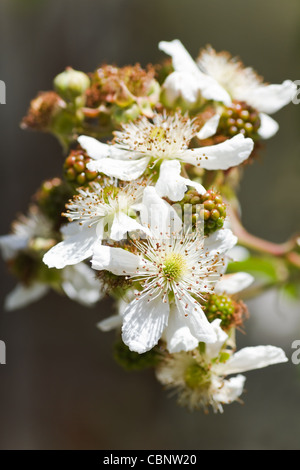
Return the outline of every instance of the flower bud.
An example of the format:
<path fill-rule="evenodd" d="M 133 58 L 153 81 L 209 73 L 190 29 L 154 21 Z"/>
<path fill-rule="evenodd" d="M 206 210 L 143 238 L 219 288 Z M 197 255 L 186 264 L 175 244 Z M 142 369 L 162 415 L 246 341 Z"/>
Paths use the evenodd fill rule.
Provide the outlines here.
<path fill-rule="evenodd" d="M 41 186 L 35 196 L 36 203 L 43 214 L 47 216 L 54 224 L 54 227 L 58 229 L 62 223 L 66 222 L 61 215 L 64 209 L 66 204 L 73 194 L 69 185 L 64 182 L 59 178 L 53 178 L 53 179 L 45 181 Z"/>
<path fill-rule="evenodd" d="M 61 112 L 65 108 L 66 104 L 60 97 L 58 94 L 52 91 L 47 92 L 43 92 L 39 93 L 37 97 L 32 100 L 26 116 L 22 119 L 21 127 L 24 129 L 30 128 L 29 129 L 45 131 L 49 130 L 51 127 L 55 116 Z"/>
<path fill-rule="evenodd" d="M 54 87 L 57 92 L 61 97 L 67 101 L 72 101 L 79 96 L 83 95 L 90 86 L 90 79 L 85 73 L 75 70 L 70 67 L 68 67 L 65 71 L 57 75 L 54 80 Z"/>

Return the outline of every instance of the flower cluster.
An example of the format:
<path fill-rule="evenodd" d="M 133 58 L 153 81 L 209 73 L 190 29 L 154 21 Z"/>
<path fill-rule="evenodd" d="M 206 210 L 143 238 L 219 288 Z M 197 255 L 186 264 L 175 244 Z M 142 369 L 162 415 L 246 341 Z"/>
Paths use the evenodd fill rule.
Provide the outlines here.
<path fill-rule="evenodd" d="M 165 74 L 154 75 L 159 68 L 150 66 L 145 70 L 138 65 L 122 67 L 103 65 L 90 75 L 68 68 L 54 79 L 54 90 L 40 94 L 32 102 L 22 126 L 53 133 L 68 151 L 62 166 L 62 177 L 44 182 L 35 195 L 27 214 L 13 224 L 12 233 L 0 238 L 3 256 L 19 283 L 6 299 L 7 309 L 18 308 L 38 299 L 51 288 L 85 305 L 93 305 L 107 293 L 116 300 L 118 314 L 100 321 L 97 325 L 101 331 L 116 330 L 115 359 L 127 369 L 155 368 L 156 378 L 165 386 L 176 391 L 179 403 L 192 409 L 223 411 L 222 405 L 238 400 L 243 391 L 245 376 L 226 377 L 230 375 L 286 361 L 286 356 L 280 348 L 269 346 L 248 347 L 236 353 L 235 330 L 241 328 L 248 312 L 242 298 L 255 279 L 250 273 L 230 270 L 233 250 L 238 241 L 230 215 L 230 208 L 240 167 L 250 159 L 259 141 L 271 137 L 278 129 L 278 124 L 269 116 L 291 101 L 296 90 L 294 84 L 288 80 L 279 85 L 266 85 L 256 73 L 225 53 L 219 54 L 207 47 L 194 62 L 179 40 L 159 43 L 159 48 L 172 58 L 172 66 L 165 67 Z"/>

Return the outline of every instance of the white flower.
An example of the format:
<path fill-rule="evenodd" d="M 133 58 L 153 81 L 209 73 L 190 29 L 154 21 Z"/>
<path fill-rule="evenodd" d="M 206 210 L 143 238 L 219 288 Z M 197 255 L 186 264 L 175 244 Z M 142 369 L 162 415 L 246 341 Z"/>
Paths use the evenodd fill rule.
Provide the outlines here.
<path fill-rule="evenodd" d="M 175 72 L 168 76 L 163 86 L 164 93 L 172 105 L 180 97 L 185 99 L 189 106 L 198 103 L 201 94 L 205 99 L 223 103 L 227 106 L 231 106 L 232 100 L 242 101 L 259 111 L 261 123 L 258 134 L 263 138 L 270 138 L 278 131 L 278 124 L 268 115 L 274 113 L 290 102 L 296 93 L 296 86 L 291 80 L 286 80 L 281 84 L 271 85 L 263 83 L 261 78 L 249 67 L 245 68 L 236 58 L 232 58 L 227 52 L 218 54 L 210 47 L 204 50 L 196 64 L 179 40 L 168 42 L 163 41 L 159 43 L 159 48 L 172 57 Z M 218 112 L 204 127 L 200 132 L 199 138 L 204 139 L 215 134 L 219 121 Z"/>
<path fill-rule="evenodd" d="M 206 344 L 205 351 L 200 347 L 191 352 L 182 352 L 171 355 L 167 355 L 158 367 L 156 373 L 158 380 L 169 388 L 176 391 L 179 403 L 192 409 L 199 409 L 203 408 L 206 412 L 210 405 L 215 412 L 223 412 L 222 404 L 228 404 L 237 400 L 243 392 L 245 377 L 241 375 L 227 379 L 229 375 L 262 368 L 274 364 L 288 362 L 283 350 L 273 346 L 265 346 L 247 347 L 233 354 L 231 349 L 225 349 L 228 336 L 220 327 L 220 320 L 215 320 L 212 324 L 217 338 L 215 344 Z"/>
<path fill-rule="evenodd" d="M 62 230 L 65 239 L 56 245 L 47 252 L 43 259 L 44 263 L 49 267 L 53 267 L 60 269 L 68 265 L 74 265 L 92 256 L 94 252 L 95 246 L 101 243 L 104 238 L 108 238 L 115 241 L 123 240 L 128 232 L 138 230 L 148 231 L 139 224 L 135 218 L 130 217 L 136 215 L 135 211 L 138 207 L 142 199 L 144 185 L 137 182 L 133 184 L 129 184 L 124 187 L 109 186 L 102 188 L 98 183 L 94 183 L 91 189 L 87 188 L 78 190 L 78 193 L 68 205 L 67 215 L 71 223 L 65 226 Z"/>
<path fill-rule="evenodd" d="M 131 350 L 142 353 L 152 349 L 163 335 L 170 352 L 194 349 L 199 341 L 215 342 L 215 334 L 204 313 L 199 302 L 195 298 L 201 299 L 205 293 L 210 292 L 220 277 L 224 262 L 224 255 L 237 241 L 230 230 L 220 230 L 207 239 L 206 244 L 195 235 L 172 233 L 167 225 L 172 218 L 176 227 L 178 221 L 172 207 L 159 198 L 153 187 L 148 187 L 144 192 L 144 206 L 154 208 L 148 221 L 153 236 L 142 242 L 136 242 L 138 253 L 134 254 L 123 249 L 97 245 L 91 264 L 94 269 L 111 271 L 115 275 L 122 275 L 137 281 L 142 285 L 142 291 L 137 293 L 136 298 L 128 305 L 123 314 L 122 338 L 124 342 Z M 145 221 L 144 208 L 141 213 L 141 219 Z"/>
<path fill-rule="evenodd" d="M 78 140 L 81 145 L 93 160 L 86 165 L 91 171 L 95 171 L 127 181 L 133 180 L 141 176 L 149 165 L 161 162 L 177 160 L 183 163 L 187 163 L 210 170 L 227 169 L 240 164 L 249 157 L 253 148 L 253 141 L 249 138 L 245 138 L 241 134 L 230 139 L 225 142 L 216 145 L 190 149 L 188 148 L 190 141 L 197 133 L 194 122 L 178 113 L 168 117 L 164 114 L 155 114 L 151 123 L 145 116 L 137 121 L 123 124 L 121 131 L 115 132 L 115 139 L 114 144 L 110 145 L 102 143 L 90 137 L 80 136 Z"/>
<path fill-rule="evenodd" d="M 224 275 L 220 281 L 216 285 L 214 291 L 217 294 L 221 294 L 225 293 L 231 295 L 235 294 L 249 287 L 254 281 L 254 277 L 248 273 L 244 272 L 239 272 L 237 273 Z"/>
<path fill-rule="evenodd" d="M 51 239 L 53 236 L 53 231 L 52 222 L 40 212 L 36 206 L 31 206 L 29 210 L 28 216 L 22 215 L 13 223 L 12 228 L 13 233 L 6 235 L 0 237 L 0 247 L 4 260 L 13 259 L 20 250 L 27 248 L 29 242 L 34 239 Z"/>
<path fill-rule="evenodd" d="M 101 289 L 92 269 L 80 262 L 77 266 L 67 267 L 60 273 L 60 278 L 57 279 L 57 283 L 49 283 L 31 279 L 28 284 L 19 283 L 6 297 L 4 305 L 6 310 L 14 310 L 28 305 L 38 300 L 48 293 L 52 287 L 57 290 L 61 290 L 70 298 L 84 305 L 92 305 L 98 301 L 102 296 Z M 52 222 L 40 212 L 36 206 L 30 207 L 28 216 L 22 216 L 12 225 L 13 233 L 0 237 L 0 246 L 4 260 L 14 260 L 22 252 L 28 253 L 29 257 L 32 250 L 38 249 L 43 250 L 45 246 L 53 245 L 53 229 Z M 42 260 L 37 257 L 34 258 L 34 262 L 42 264 Z"/>
<path fill-rule="evenodd" d="M 85 306 L 92 306 L 103 297 L 99 283 L 95 278 L 94 271 L 83 263 L 80 263 L 75 266 L 69 266 L 63 269 L 61 273 L 61 281 L 55 290 L 61 289 L 69 298 Z M 9 311 L 25 307 L 30 304 L 40 299 L 50 291 L 52 286 L 43 282 L 36 281 L 28 285 L 20 283 L 6 296 L 4 308 Z"/>
<path fill-rule="evenodd" d="M 173 201 L 181 201 L 188 187 L 194 187 L 199 194 L 203 194 L 207 191 L 202 185 L 196 182 L 190 180 L 181 176 L 181 166 L 179 160 L 166 160 L 161 163 L 159 177 L 155 186 L 156 190 L 160 197 L 166 197 Z"/>

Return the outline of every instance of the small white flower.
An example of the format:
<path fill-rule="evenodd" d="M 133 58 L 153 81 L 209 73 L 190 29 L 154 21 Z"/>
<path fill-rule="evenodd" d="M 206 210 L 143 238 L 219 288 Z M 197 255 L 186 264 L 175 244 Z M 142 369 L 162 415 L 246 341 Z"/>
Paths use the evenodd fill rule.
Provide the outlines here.
<path fill-rule="evenodd" d="M 61 281 L 54 290 L 61 290 L 71 299 L 85 306 L 91 306 L 100 300 L 103 296 L 99 282 L 95 277 L 92 269 L 83 263 L 80 263 L 75 266 L 68 266 L 61 271 Z M 51 287 L 55 287 L 43 282 L 35 281 L 28 285 L 26 285 L 19 283 L 6 297 L 4 305 L 5 309 L 9 311 L 25 307 L 30 304 L 44 297 L 51 289 Z"/>
<path fill-rule="evenodd" d="M 253 149 L 253 140 L 245 137 L 240 134 L 222 143 L 216 145 L 190 149 L 188 147 L 191 140 L 198 133 L 193 121 L 176 112 L 172 117 L 164 114 L 155 114 L 151 123 L 145 116 L 137 121 L 122 125 L 122 130 L 115 133 L 115 142 L 111 145 L 105 144 L 86 136 L 80 136 L 78 140 L 81 145 L 93 160 L 86 165 L 91 171 L 95 171 L 127 181 L 133 180 L 141 176 L 149 165 L 163 162 L 176 160 L 209 170 L 226 169 L 240 164 L 249 157 Z"/>
<path fill-rule="evenodd" d="M 123 249 L 97 245 L 92 261 L 92 268 L 99 270 L 107 270 L 117 275 L 125 275 L 141 284 L 143 289 L 127 307 L 123 314 L 123 341 L 131 350 L 142 353 L 152 349 L 163 335 L 167 342 L 168 350 L 172 352 L 191 349 L 195 348 L 199 341 L 208 342 L 215 342 L 215 334 L 204 313 L 199 302 L 195 298 L 201 299 L 205 293 L 210 292 L 219 279 L 224 263 L 224 255 L 237 241 L 230 230 L 220 230 L 208 238 L 204 246 L 199 237 L 192 235 L 183 235 L 171 233 L 166 224 L 171 218 L 172 207 L 159 198 L 154 188 L 148 187 L 144 192 L 144 206 L 148 207 L 153 206 L 155 201 L 156 209 L 154 213 L 156 217 L 150 219 L 149 225 L 153 236 L 142 242 L 136 242 L 138 253 L 134 254 Z M 172 213 L 176 224 L 176 214 Z M 143 221 L 143 210 L 141 216 Z"/>
<path fill-rule="evenodd" d="M 228 336 L 220 327 L 220 320 L 215 320 L 212 324 L 217 338 L 216 343 L 205 345 L 205 352 L 198 348 L 189 352 L 182 352 L 171 355 L 167 355 L 157 368 L 156 374 L 159 381 L 177 393 L 179 403 L 192 409 L 203 409 L 207 411 L 210 405 L 214 412 L 223 412 L 222 405 L 231 403 L 239 398 L 243 392 L 245 377 L 241 375 L 227 379 L 229 375 L 262 368 L 271 365 L 288 361 L 283 350 L 273 346 L 267 346 L 247 347 L 233 354 L 231 349 L 225 349 Z"/>
<path fill-rule="evenodd" d="M 61 273 L 60 280 L 56 285 L 36 280 L 29 280 L 29 284 L 19 283 L 7 296 L 5 300 L 4 306 L 6 310 L 13 310 L 24 307 L 38 300 L 48 293 L 52 287 L 58 290 L 62 290 L 68 297 L 84 305 L 92 305 L 102 298 L 101 288 L 91 268 L 81 262 L 78 266 L 66 267 Z M 31 250 L 36 251 L 42 250 L 47 246 L 53 244 L 53 225 L 51 221 L 40 212 L 36 206 L 31 206 L 29 211 L 28 216 L 20 216 L 18 220 L 14 222 L 12 229 L 13 233 L 0 237 L 0 249 L 5 260 L 13 260 L 18 257 L 19 253 L 24 252 L 30 256 Z M 35 258 L 36 263 L 42 263 L 42 259 Z"/>
<path fill-rule="evenodd" d="M 142 200 L 144 185 L 140 183 L 129 184 L 122 188 L 114 186 L 109 186 L 102 188 L 98 183 L 94 183 L 91 188 L 79 189 L 78 193 L 68 205 L 67 217 L 71 223 L 62 229 L 65 239 L 56 245 L 47 252 L 43 259 L 44 263 L 49 267 L 53 267 L 60 269 L 68 265 L 74 265 L 92 256 L 94 252 L 95 246 L 101 243 L 104 238 L 108 238 L 115 241 L 123 240 L 128 232 L 138 230 L 148 231 L 131 216 L 136 215 L 135 211 Z"/>
<path fill-rule="evenodd" d="M 250 67 L 245 68 L 236 58 L 232 58 L 228 53 L 217 53 L 210 47 L 204 50 L 196 64 L 179 40 L 168 42 L 163 41 L 159 43 L 159 48 L 172 57 L 175 72 L 168 76 L 163 86 L 163 90 L 172 105 L 181 96 L 187 100 L 189 106 L 198 102 L 201 95 L 206 99 L 224 103 L 226 106 L 230 106 L 233 100 L 243 101 L 260 112 L 261 123 L 258 134 L 263 138 L 270 138 L 278 131 L 278 124 L 269 116 L 291 102 L 296 92 L 296 86 L 291 80 L 286 80 L 281 84 L 265 84 Z M 199 133 L 199 138 L 204 139 L 215 134 L 219 121 L 218 113 L 210 120 Z"/>
<path fill-rule="evenodd" d="M 53 236 L 53 229 L 52 222 L 40 212 L 36 206 L 31 206 L 27 216 L 21 215 L 12 225 L 12 233 L 7 235 L 0 236 L 0 247 L 4 260 L 13 259 L 19 251 L 26 248 L 31 240 L 40 238 L 41 239 L 51 239 Z"/>

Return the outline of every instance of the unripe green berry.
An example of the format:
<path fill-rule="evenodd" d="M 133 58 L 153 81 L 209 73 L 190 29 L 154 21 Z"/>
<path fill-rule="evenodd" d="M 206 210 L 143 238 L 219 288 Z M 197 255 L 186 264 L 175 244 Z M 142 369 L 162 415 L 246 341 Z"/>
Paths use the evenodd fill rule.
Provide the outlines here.
<path fill-rule="evenodd" d="M 78 149 L 76 150 L 71 150 L 70 155 L 66 159 L 64 165 L 64 173 L 66 180 L 76 186 L 80 186 L 88 183 L 89 182 L 101 180 L 101 176 L 95 171 L 91 171 L 87 169 L 87 163 L 91 160 L 85 152 L 84 150 Z"/>
<path fill-rule="evenodd" d="M 214 209 L 215 210 L 211 211 L 211 215 L 210 213 L 211 218 L 215 221 L 220 218 L 220 214 L 218 210 Z"/>
<path fill-rule="evenodd" d="M 214 209 L 215 208 L 215 204 L 214 201 L 210 200 L 206 200 L 204 203 L 204 207 L 205 209 L 210 211 Z"/>
<path fill-rule="evenodd" d="M 261 123 L 258 111 L 250 106 L 249 106 L 244 102 L 233 101 L 232 105 L 227 108 L 225 107 L 220 119 L 217 134 L 227 137 L 231 137 L 240 133 L 247 137 L 251 137 L 253 140 L 257 140 L 259 138 L 258 131 Z"/>
<path fill-rule="evenodd" d="M 208 294 L 204 306 L 204 310 L 207 317 L 210 322 L 216 319 L 221 319 L 221 327 L 225 329 L 229 329 L 233 326 L 241 326 L 243 322 L 243 318 L 247 315 L 247 308 L 243 302 L 234 300 L 230 295 L 224 294 Z"/>
<path fill-rule="evenodd" d="M 192 224 L 195 225 L 199 220 L 204 220 L 204 234 L 208 235 L 222 227 L 226 216 L 226 207 L 220 194 L 213 190 L 210 190 L 203 194 L 198 194 L 196 190 L 188 190 L 181 202 L 179 203 L 182 207 L 183 211 L 182 215 L 188 220 L 188 216 L 192 216 Z M 203 205 L 202 209 L 197 209 L 197 205 Z"/>
<path fill-rule="evenodd" d="M 76 162 L 75 162 L 74 166 L 74 170 L 78 173 L 84 172 L 85 168 L 85 165 L 83 161 L 78 161 Z"/>

